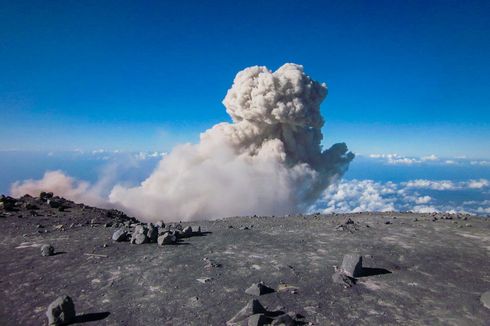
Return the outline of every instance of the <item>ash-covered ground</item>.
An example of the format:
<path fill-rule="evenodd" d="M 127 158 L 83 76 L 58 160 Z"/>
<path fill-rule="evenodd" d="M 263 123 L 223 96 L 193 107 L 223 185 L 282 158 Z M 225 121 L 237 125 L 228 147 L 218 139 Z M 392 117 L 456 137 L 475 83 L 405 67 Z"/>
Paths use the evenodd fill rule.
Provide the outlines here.
<path fill-rule="evenodd" d="M 18 199 L 3 197 L 0 204 L 0 289 L 0 325 L 47 325 L 46 308 L 60 295 L 68 295 L 74 300 L 77 317 L 73 322 L 100 325 L 224 325 L 234 318 L 241 325 L 280 324 L 280 316 L 288 312 L 288 322 L 301 325 L 490 325 L 490 311 L 481 295 L 490 289 L 490 219 L 462 215 L 395 213 L 372 213 L 275 217 L 237 217 L 213 221 L 147 226 L 119 211 L 98 209 L 44 194 L 42 198 L 26 196 Z M 354 278 L 336 276 L 345 254 L 363 255 L 363 272 Z M 253 299 L 257 299 L 267 312 L 250 317 L 250 313 L 236 314 Z M 268 293 L 258 296 L 244 292 L 252 285 L 260 282 L 271 288 Z M 113 234 L 120 229 L 128 231 L 127 241 L 113 241 Z M 45 244 L 53 245 L 56 253 L 51 256 L 42 256 L 40 247 Z M 130 244 L 131 235 L 136 238 L 135 232 L 147 235 L 139 240 L 144 244 Z M 161 244 L 149 242 L 165 235 L 173 244 Z M 192 226 L 193 232 L 183 232 L 187 226 Z"/>

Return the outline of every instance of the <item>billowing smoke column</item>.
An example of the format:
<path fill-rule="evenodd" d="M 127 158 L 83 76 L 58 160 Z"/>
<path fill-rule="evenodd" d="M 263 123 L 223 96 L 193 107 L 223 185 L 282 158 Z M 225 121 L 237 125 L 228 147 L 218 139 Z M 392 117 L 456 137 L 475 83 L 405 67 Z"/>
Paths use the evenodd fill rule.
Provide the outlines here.
<path fill-rule="evenodd" d="M 320 113 L 320 105 L 327 93 L 327 85 L 318 83 L 305 74 L 301 65 L 285 64 L 274 72 L 259 66 L 250 67 L 238 73 L 223 102 L 233 122 L 218 124 L 201 134 L 199 143 L 180 145 L 163 158 L 153 173 L 137 187 L 128 188 L 120 185 L 115 186 L 108 197 L 111 202 L 124 207 L 129 213 L 149 219 L 179 220 L 208 219 L 249 214 L 274 215 L 294 213 L 306 210 L 330 184 L 343 175 L 354 155 L 348 151 L 344 143 L 335 144 L 329 149 L 322 152 L 321 145 L 323 120 Z"/>

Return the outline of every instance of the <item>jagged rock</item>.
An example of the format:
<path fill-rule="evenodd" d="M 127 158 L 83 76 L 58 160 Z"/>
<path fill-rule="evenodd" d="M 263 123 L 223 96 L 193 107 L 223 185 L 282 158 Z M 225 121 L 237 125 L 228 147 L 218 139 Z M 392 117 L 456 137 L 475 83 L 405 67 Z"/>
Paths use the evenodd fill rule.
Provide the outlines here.
<path fill-rule="evenodd" d="M 255 283 L 245 290 L 245 293 L 252 295 L 258 296 L 270 293 L 275 291 L 271 288 L 267 286 L 262 283 Z"/>
<path fill-rule="evenodd" d="M 257 314 L 250 316 L 247 320 L 247 326 L 259 326 L 270 325 L 271 323 L 271 318 L 268 317 L 264 314 Z"/>
<path fill-rule="evenodd" d="M 147 235 L 148 229 L 146 226 L 142 225 L 136 225 L 134 230 L 133 235 L 142 234 Z"/>
<path fill-rule="evenodd" d="M 281 325 L 282 326 L 295 326 L 296 324 L 295 320 L 288 314 L 282 314 L 274 319 L 271 324 L 272 325 L 277 326 Z"/>
<path fill-rule="evenodd" d="M 190 226 L 185 227 L 182 231 L 183 235 L 186 236 L 191 236 L 193 233 L 192 227 Z"/>
<path fill-rule="evenodd" d="M 48 324 L 51 326 L 65 325 L 74 321 L 76 316 L 74 303 L 70 297 L 65 295 L 59 297 L 49 305 L 47 310 L 46 315 L 48 319 Z"/>
<path fill-rule="evenodd" d="M 158 236 L 158 230 L 153 224 L 149 223 L 148 226 L 147 236 L 149 240 L 150 243 L 154 243 L 157 242 Z"/>
<path fill-rule="evenodd" d="M 141 233 L 138 233 L 140 234 L 133 234 L 131 240 L 130 244 L 136 244 L 138 245 L 146 243 L 150 240 L 148 238 L 145 234 Z"/>
<path fill-rule="evenodd" d="M 341 272 L 342 272 L 348 276 L 353 277 L 357 277 L 361 276 L 362 272 L 362 256 L 361 256 L 357 254 L 347 254 L 345 255 L 344 255 L 341 267 Z"/>
<path fill-rule="evenodd" d="M 50 256 L 54 255 L 54 247 L 50 245 L 43 245 L 41 248 L 41 255 L 44 256 Z"/>
<path fill-rule="evenodd" d="M 62 205 L 61 201 L 58 200 L 54 198 L 51 198 L 47 200 L 47 204 L 52 208 L 60 208 Z"/>
<path fill-rule="evenodd" d="M 257 299 L 254 299 L 249 301 L 246 306 L 241 309 L 233 318 L 228 321 L 227 321 L 226 325 L 235 325 L 240 322 L 245 320 L 251 316 L 257 314 L 265 313 L 267 311 Z"/>
<path fill-rule="evenodd" d="M 174 235 L 169 232 L 167 232 L 162 235 L 158 236 L 158 245 L 165 245 L 174 244 L 176 240 L 176 239 L 175 235 Z"/>
<path fill-rule="evenodd" d="M 212 281 L 212 278 L 206 277 L 202 278 L 198 278 L 197 281 L 204 284 L 209 282 Z"/>
<path fill-rule="evenodd" d="M 112 240 L 119 242 L 126 241 L 128 236 L 128 234 L 126 230 L 122 229 L 118 229 L 113 233 Z"/>
<path fill-rule="evenodd" d="M 1 195 L 0 200 L 0 208 L 2 208 L 7 211 L 10 211 L 15 210 L 15 206 L 17 202 L 17 200 L 16 199 L 9 196 L 7 196 Z"/>
<path fill-rule="evenodd" d="M 159 228 L 165 228 L 165 223 L 163 221 L 159 221 L 156 223 L 156 227 Z"/>
<path fill-rule="evenodd" d="M 174 226 L 175 230 L 183 231 L 183 228 L 181 224 L 180 223 Z"/>
<path fill-rule="evenodd" d="M 51 192 L 41 192 L 39 197 L 42 201 L 46 201 L 51 198 L 53 197 L 53 193 Z"/>

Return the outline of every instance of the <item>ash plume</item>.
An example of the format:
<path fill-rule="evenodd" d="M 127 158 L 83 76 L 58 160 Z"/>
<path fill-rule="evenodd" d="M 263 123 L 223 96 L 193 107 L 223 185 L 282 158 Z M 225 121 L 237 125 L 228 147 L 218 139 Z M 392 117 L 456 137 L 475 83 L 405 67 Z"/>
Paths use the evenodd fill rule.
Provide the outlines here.
<path fill-rule="evenodd" d="M 117 166 L 126 164 L 122 162 L 107 167 L 99 180 L 94 184 L 65 175 L 62 171 L 47 171 L 41 180 L 29 180 L 13 183 L 11 192 L 15 197 L 25 194 L 38 195 L 40 191 L 49 191 L 72 200 L 102 207 L 114 207 L 149 221 L 155 220 L 176 221 L 183 220 L 214 219 L 228 216 L 249 215 L 280 215 L 304 212 L 314 204 L 326 188 L 342 177 L 354 156 L 344 143 L 339 143 L 326 150 L 321 147 L 323 119 L 320 112 L 320 105 L 327 94 L 327 86 L 313 80 L 305 74 L 301 65 L 287 63 L 274 72 L 260 66 L 247 68 L 237 74 L 223 101 L 233 123 L 220 123 L 201 134 L 199 144 L 180 144 L 170 153 L 162 158 L 155 170 L 145 180 L 135 187 L 117 183 L 121 176 Z"/>
<path fill-rule="evenodd" d="M 313 80 L 305 74 L 302 65 L 287 63 L 274 72 L 260 66 L 247 68 L 237 74 L 223 101 L 233 123 L 221 123 L 202 133 L 198 144 L 186 144 L 178 146 L 168 155 L 163 158 L 150 176 L 137 187 L 117 185 L 110 192 L 109 201 L 132 214 L 151 220 L 180 220 L 213 219 L 227 216 L 248 215 L 274 215 L 295 213 L 304 211 L 313 204 L 325 189 L 343 175 L 354 156 L 343 142 L 323 151 L 321 146 L 323 119 L 320 113 L 320 105 L 327 94 L 327 86 Z"/>

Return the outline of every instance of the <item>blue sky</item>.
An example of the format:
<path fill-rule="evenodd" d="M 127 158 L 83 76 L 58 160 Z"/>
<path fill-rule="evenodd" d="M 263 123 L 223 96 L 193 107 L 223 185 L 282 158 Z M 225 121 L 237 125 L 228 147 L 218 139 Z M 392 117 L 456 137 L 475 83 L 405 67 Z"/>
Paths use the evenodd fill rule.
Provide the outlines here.
<path fill-rule="evenodd" d="M 77 149 L 169 150 L 173 145 L 185 141 L 196 142 L 200 132 L 218 122 L 229 120 L 221 103 L 236 73 L 249 65 L 265 65 L 274 70 L 286 62 L 301 63 L 313 78 L 329 84 L 329 94 L 322 107 L 325 118 L 325 144 L 343 141 L 356 153 L 398 153 L 402 155 L 428 155 L 434 153 L 442 157 L 464 156 L 485 159 L 490 158 L 490 22 L 490 1 L 265 1 L 222 2 L 184 1 L 8 1 L 0 5 L 0 111 L 4 122 L 0 131 L 0 150 L 68 150 Z"/>

